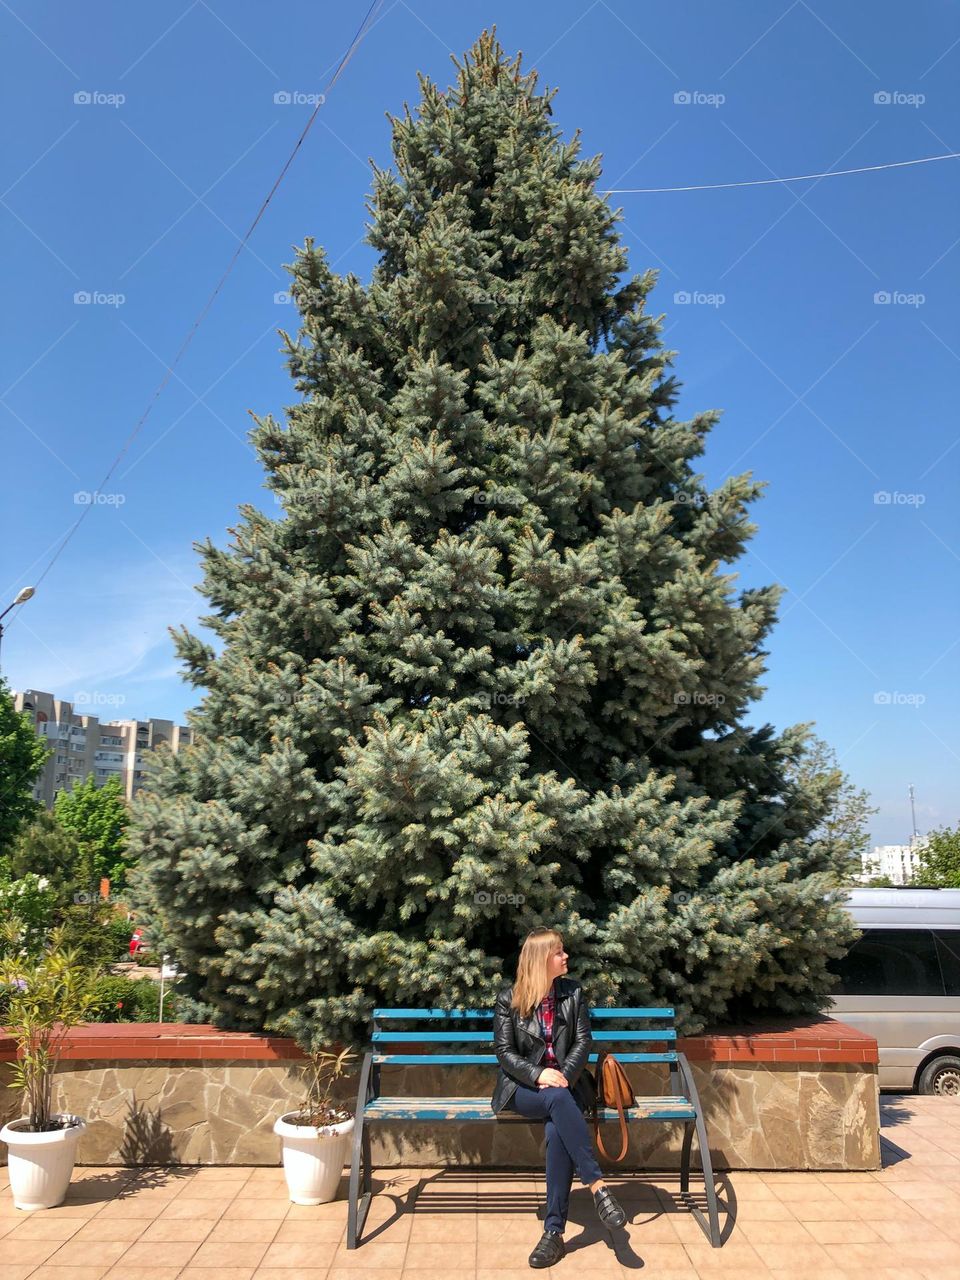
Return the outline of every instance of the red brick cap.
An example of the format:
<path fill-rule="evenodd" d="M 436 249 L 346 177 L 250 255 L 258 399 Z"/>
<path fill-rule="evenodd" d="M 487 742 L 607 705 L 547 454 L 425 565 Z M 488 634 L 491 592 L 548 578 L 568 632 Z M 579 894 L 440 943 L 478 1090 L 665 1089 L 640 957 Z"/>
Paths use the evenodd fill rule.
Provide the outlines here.
<path fill-rule="evenodd" d="M 303 1059 L 303 1054 L 293 1040 L 286 1037 L 222 1029 L 206 1024 L 149 1023 L 88 1024 L 67 1032 L 61 1057 L 65 1060 L 222 1060 L 233 1059 L 266 1061 Z M 731 1063 L 769 1062 L 877 1064 L 879 1056 L 876 1039 L 828 1016 L 802 1019 L 762 1019 L 748 1025 L 714 1029 L 692 1037 L 678 1038 L 677 1046 L 691 1061 Z M 16 1056 L 15 1039 L 4 1029 L 0 1029 L 0 1061 L 13 1061 Z M 391 1051 L 434 1051 L 436 1047 L 414 1039 L 391 1045 Z M 643 1050 L 656 1051 L 670 1047 L 664 1042 L 643 1044 Z"/>

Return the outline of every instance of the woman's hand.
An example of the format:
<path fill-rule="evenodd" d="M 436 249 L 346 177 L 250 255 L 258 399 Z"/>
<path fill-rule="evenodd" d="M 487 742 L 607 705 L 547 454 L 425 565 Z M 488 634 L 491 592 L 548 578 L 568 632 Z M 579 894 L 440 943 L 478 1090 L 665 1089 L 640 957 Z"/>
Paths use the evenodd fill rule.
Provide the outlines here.
<path fill-rule="evenodd" d="M 538 1078 L 538 1088 L 553 1087 L 568 1087 L 568 1081 L 561 1071 L 551 1068 L 545 1068 L 540 1074 Z"/>

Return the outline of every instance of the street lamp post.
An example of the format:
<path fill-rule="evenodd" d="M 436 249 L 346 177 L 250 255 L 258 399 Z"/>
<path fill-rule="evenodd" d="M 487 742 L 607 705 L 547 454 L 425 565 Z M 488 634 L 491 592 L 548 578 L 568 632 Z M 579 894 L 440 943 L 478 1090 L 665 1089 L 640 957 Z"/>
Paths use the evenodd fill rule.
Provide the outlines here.
<path fill-rule="evenodd" d="M 28 601 L 35 593 L 35 587 L 25 587 L 19 591 L 15 599 L 0 615 L 0 645 L 2 641 L 4 629 L 2 620 L 11 609 Z"/>

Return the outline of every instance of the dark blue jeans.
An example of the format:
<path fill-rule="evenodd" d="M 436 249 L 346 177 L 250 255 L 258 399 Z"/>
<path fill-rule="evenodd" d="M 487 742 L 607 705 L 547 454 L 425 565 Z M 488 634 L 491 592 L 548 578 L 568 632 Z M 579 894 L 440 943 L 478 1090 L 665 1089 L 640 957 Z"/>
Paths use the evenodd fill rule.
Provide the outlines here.
<path fill-rule="evenodd" d="M 508 1106 L 531 1120 L 543 1120 L 546 1139 L 546 1169 L 547 1201 L 544 1230 L 562 1233 L 566 1225 L 570 1191 L 575 1169 L 584 1185 L 589 1185 L 604 1176 L 594 1151 L 591 1134 L 580 1103 L 569 1087 L 532 1088 L 519 1084 Z"/>

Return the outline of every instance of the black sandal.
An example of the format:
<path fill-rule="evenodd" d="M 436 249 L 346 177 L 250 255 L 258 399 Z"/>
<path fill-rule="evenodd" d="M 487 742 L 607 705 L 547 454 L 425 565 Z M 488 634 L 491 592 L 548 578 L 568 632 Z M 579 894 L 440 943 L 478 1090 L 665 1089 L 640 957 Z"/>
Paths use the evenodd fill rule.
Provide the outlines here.
<path fill-rule="evenodd" d="M 562 1235 L 557 1232 L 545 1231 L 528 1259 L 530 1266 L 536 1268 L 545 1268 L 553 1265 L 561 1260 L 565 1254 L 565 1248 Z"/>
<path fill-rule="evenodd" d="M 618 1228 L 624 1226 L 627 1220 L 627 1215 L 620 1204 L 606 1187 L 601 1187 L 593 1194 L 598 1214 L 603 1225 L 612 1228 Z"/>

